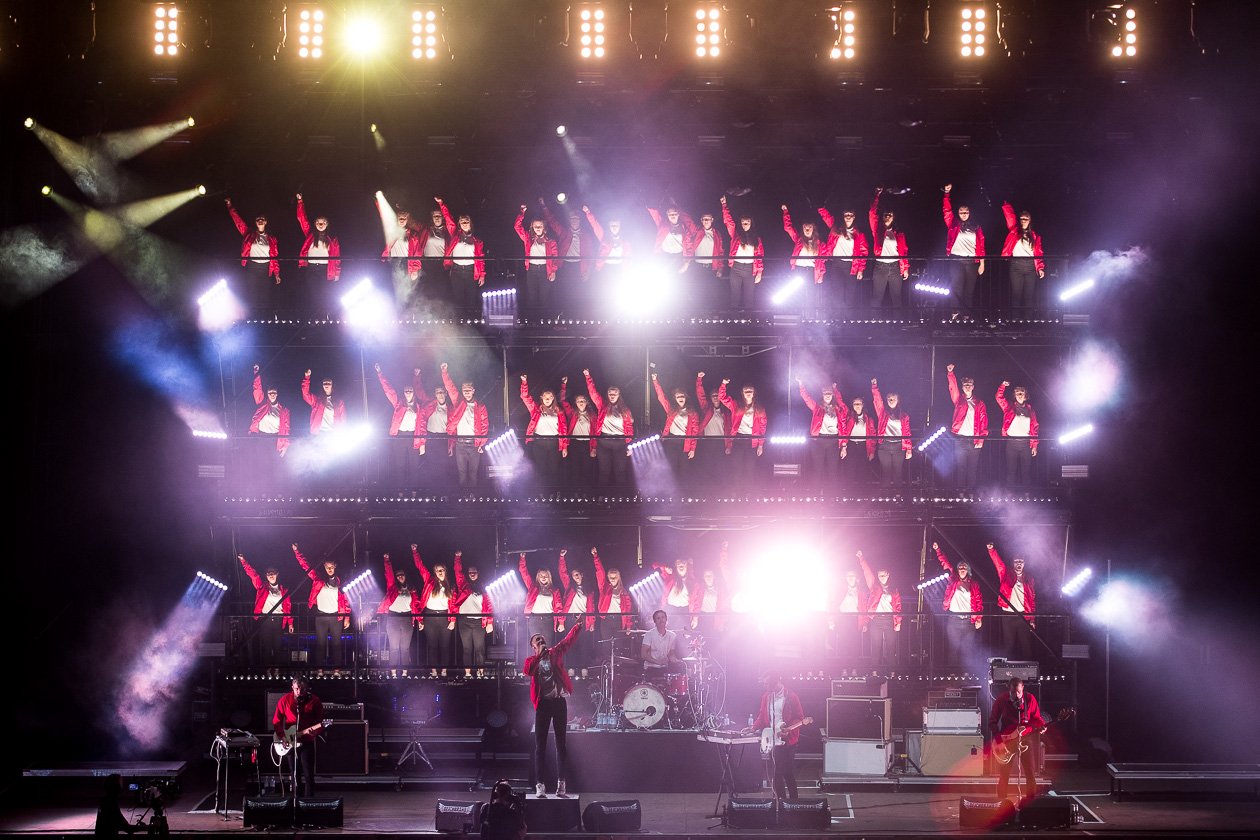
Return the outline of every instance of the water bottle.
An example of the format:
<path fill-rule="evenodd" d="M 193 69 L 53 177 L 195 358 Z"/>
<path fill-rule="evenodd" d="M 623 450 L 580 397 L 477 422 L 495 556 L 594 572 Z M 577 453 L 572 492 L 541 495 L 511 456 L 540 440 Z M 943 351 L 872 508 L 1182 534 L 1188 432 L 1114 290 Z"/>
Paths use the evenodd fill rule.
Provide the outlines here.
<path fill-rule="evenodd" d="M 748 718 L 748 722 L 747 724 L 749 728 L 754 727 L 755 716 L 750 713 Z"/>

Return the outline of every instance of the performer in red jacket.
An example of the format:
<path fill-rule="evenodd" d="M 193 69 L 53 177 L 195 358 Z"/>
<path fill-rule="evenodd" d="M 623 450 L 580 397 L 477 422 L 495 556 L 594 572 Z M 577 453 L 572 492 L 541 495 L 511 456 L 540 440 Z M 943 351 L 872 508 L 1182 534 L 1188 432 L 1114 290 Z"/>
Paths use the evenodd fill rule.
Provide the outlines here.
<path fill-rule="evenodd" d="M 702 617 L 706 632 L 720 633 L 725 629 L 727 614 L 730 610 L 730 597 L 732 581 L 729 565 L 729 542 L 722 541 L 717 568 L 705 568 L 700 575 L 700 582 L 689 589 L 689 610 L 691 614 L 690 629 L 695 630 L 701 629 Z"/>
<path fill-rule="evenodd" d="M 778 671 L 770 671 L 764 675 L 762 682 L 766 689 L 760 700 L 758 713 L 749 731 L 754 732 L 769 729 L 773 747 L 771 758 L 773 770 L 773 789 L 776 799 L 797 800 L 797 785 L 794 765 L 800 734 L 800 726 L 806 718 L 798 695 L 786 687 Z"/>
<path fill-rule="evenodd" d="M 728 430 L 728 447 L 734 461 L 734 474 L 744 491 L 754 490 L 758 476 L 758 459 L 763 455 L 768 418 L 764 406 L 757 400 L 755 387 L 746 384 L 742 388 L 742 400 L 738 402 L 727 394 L 728 379 L 723 379 L 719 389 L 719 399 L 730 413 L 730 424 Z"/>
<path fill-rule="evenodd" d="M 1032 217 L 1028 211 L 1021 211 L 1017 217 L 1009 202 L 1004 202 L 1002 208 L 1008 231 L 1002 250 L 1002 256 L 1013 258 L 1008 261 L 1010 281 L 1010 305 L 1016 311 L 1026 312 L 1034 306 L 1036 280 L 1045 278 L 1045 266 L 1042 238 L 1031 226 Z"/>
<path fill-rule="evenodd" d="M 843 430 L 848 422 L 848 411 L 838 387 L 834 382 L 822 391 L 821 403 L 815 402 L 804 385 L 802 379 L 798 377 L 797 382 L 801 398 L 811 412 L 810 480 L 821 488 L 829 488 L 838 483 Z"/>
<path fill-rule="evenodd" d="M 835 606 L 828 621 L 828 630 L 836 632 L 832 651 L 845 664 L 857 664 L 862 656 L 862 639 L 868 623 L 865 613 L 868 608 L 868 592 L 862 588 L 857 570 L 849 567 L 845 572 L 841 583 L 833 601 Z"/>
<path fill-rule="evenodd" d="M 661 576 L 663 588 L 660 606 L 670 614 L 677 615 L 690 612 L 691 596 L 689 585 L 694 584 L 694 577 L 690 576 L 691 559 L 676 559 L 672 567 L 653 561 L 650 566 Z"/>
<path fill-rule="evenodd" d="M 951 204 L 952 183 L 943 187 L 943 203 L 942 208 L 944 223 L 947 229 L 946 255 L 960 259 L 951 262 L 952 287 L 954 296 L 964 312 L 970 313 L 973 307 L 975 290 L 979 276 L 985 273 L 985 241 L 982 227 L 973 220 L 970 208 L 967 204 L 960 204 L 955 213 Z"/>
<path fill-rule="evenodd" d="M 875 476 L 874 469 L 878 440 L 878 418 L 865 413 L 863 399 L 857 395 L 851 402 L 842 434 L 840 456 L 842 463 L 848 464 L 846 474 L 848 482 L 856 486 L 868 484 L 874 481 Z"/>
<path fill-rule="evenodd" d="M 559 558 L 559 576 L 563 592 L 562 616 L 557 632 L 563 632 L 568 622 L 584 622 L 587 633 L 594 633 L 596 626 L 595 612 L 597 608 L 599 595 L 597 586 L 586 587 L 587 582 L 596 583 L 595 578 L 587 579 L 582 568 L 569 566 L 567 562 L 567 549 L 562 549 Z M 571 661 L 575 668 L 586 668 L 594 663 L 594 635 L 583 635 L 571 651 Z"/>
<path fill-rule="evenodd" d="M 259 471 L 262 484 L 267 487 L 274 486 L 278 477 L 279 465 L 290 445 L 291 417 L 289 409 L 279 402 L 277 387 L 271 386 L 264 391 L 260 374 L 260 366 L 256 363 L 253 367 L 252 394 L 257 407 L 251 419 L 249 434 L 259 442 L 258 451 L 253 464 Z"/>
<path fill-rule="evenodd" d="M 564 223 L 553 213 L 543 197 L 539 201 L 546 223 L 557 243 L 557 255 L 560 259 L 556 277 L 556 288 L 567 306 L 578 300 L 584 301 L 589 297 L 588 282 L 594 269 L 599 247 L 595 236 L 582 229 L 582 215 L 577 210 L 569 209 Z"/>
<path fill-rule="evenodd" d="M 999 579 L 998 606 L 1006 613 L 999 625 L 1003 652 L 1008 656 L 1020 661 L 1030 661 L 1033 657 L 1033 631 L 1036 627 L 1036 598 L 1033 577 L 1026 571 L 1026 561 L 1022 556 L 1016 555 L 1008 568 L 991 541 L 986 547 Z"/>
<path fill-rule="evenodd" d="M 247 291 L 244 296 L 251 301 L 259 317 L 267 314 L 263 310 L 269 308 L 274 312 L 281 304 L 280 293 L 281 277 L 278 256 L 278 240 L 267 231 L 268 221 L 265 215 L 259 214 L 255 219 L 253 228 L 249 227 L 233 206 L 231 199 L 227 198 L 225 202 L 231 219 L 242 238 L 241 255 Z"/>
<path fill-rule="evenodd" d="M 526 617 L 526 629 L 529 633 L 542 635 L 546 640 L 554 639 L 553 633 L 559 632 L 563 626 L 563 592 L 561 587 L 555 585 L 550 568 L 542 568 L 533 574 L 529 571 L 525 551 L 519 554 L 518 571 L 526 590 L 524 613 Z"/>
<path fill-rule="evenodd" d="M 628 447 L 633 439 L 634 425 L 632 413 L 621 399 L 620 387 L 609 386 L 606 397 L 601 395 L 588 369 L 583 369 L 590 399 L 597 411 L 594 427 L 598 445 L 597 456 L 599 485 L 626 487 L 633 484 Z"/>
<path fill-rule="evenodd" d="M 474 234 L 471 217 L 466 214 L 459 215 L 457 224 L 444 205 L 440 206 L 451 234 L 447 240 L 444 265 L 450 276 L 451 303 L 455 310 L 473 318 L 479 317 L 482 311 L 479 291 L 484 287 L 486 280 L 485 249 L 484 242 Z"/>
<path fill-rule="evenodd" d="M 522 673 L 530 677 L 530 696 L 535 709 L 535 745 L 533 769 L 537 797 L 546 797 L 546 787 L 542 777 L 548 730 L 554 727 L 557 757 L 557 797 L 567 797 L 567 754 L 565 738 L 567 730 L 568 712 L 566 699 L 574 690 L 565 666 L 565 656 L 584 628 L 584 622 L 577 622 L 561 641 L 550 647 L 542 634 L 534 633 L 529 640 L 533 653 L 524 662 Z"/>
<path fill-rule="evenodd" d="M 595 264 L 595 270 L 603 274 L 607 268 L 610 275 L 613 269 L 617 269 L 632 257 L 631 242 L 622 236 L 622 224 L 619 217 L 610 217 L 607 221 L 607 232 L 587 205 L 583 205 L 582 209 L 599 243 L 598 259 Z"/>
<path fill-rule="evenodd" d="M 870 633 L 872 657 L 880 667 L 897 667 L 900 663 L 900 647 L 897 636 L 902 626 L 902 601 L 899 590 L 890 582 L 890 572 L 887 565 L 882 565 L 874 572 L 864 557 L 863 552 L 859 550 L 856 555 L 866 584 L 868 594 L 861 622 L 861 631 Z"/>
<path fill-rule="evenodd" d="M 292 543 L 292 549 L 298 563 L 312 581 L 307 607 L 315 613 L 315 646 L 314 664 L 321 667 L 331 659 L 331 664 L 338 669 L 344 664 L 342 631 L 350 628 L 351 605 L 342 587 L 341 580 L 337 573 L 337 562 L 327 558 L 322 565 L 323 574 L 309 564 L 296 543 Z"/>
<path fill-rule="evenodd" d="M 454 632 L 456 620 L 456 596 L 454 578 L 450 566 L 440 562 L 435 563 L 431 573 L 422 560 L 416 544 L 411 544 L 413 562 L 420 576 L 423 587 L 420 598 L 419 625 L 425 637 L 426 664 L 430 669 L 430 675 L 437 676 L 439 672 L 445 677 L 447 667 L 454 664 Z"/>
<path fill-rule="evenodd" d="M 1030 693 L 1025 692 L 1023 679 L 1012 677 L 1008 682 L 1008 691 L 995 700 L 989 718 L 988 725 L 991 742 L 1000 742 L 1003 737 L 1012 735 L 1018 730 L 1022 730 L 1029 748 L 1021 753 L 1018 758 L 1008 763 L 997 762 L 998 768 L 997 797 L 999 801 L 1006 799 L 1011 769 L 1015 760 L 1019 762 L 1026 790 L 1021 791 L 1020 800 L 1017 807 L 1021 807 L 1036 796 L 1036 769 L 1040 735 L 1045 733 L 1048 726 L 1042 715 L 1036 698 Z"/>
<path fill-rule="evenodd" d="M 477 564 L 463 565 L 462 551 L 457 551 L 455 557 L 456 595 L 454 609 L 458 614 L 457 629 L 461 653 L 461 664 L 467 669 L 476 667 L 478 676 L 482 676 L 485 663 L 487 638 L 494 633 L 493 613 L 494 609 Z"/>
<path fill-rule="evenodd" d="M 872 253 L 875 257 L 872 281 L 872 306 L 878 308 L 883 306 L 886 290 L 893 308 L 902 307 L 902 284 L 909 276 L 908 250 L 904 233 L 895 226 L 895 213 L 886 208 L 880 213 L 880 203 L 883 187 L 878 187 L 869 210 L 868 218 L 872 234 Z"/>
<path fill-rule="evenodd" d="M 863 291 L 867 285 L 863 283 L 867 265 L 866 258 L 870 252 L 865 234 L 856 227 L 856 211 L 847 207 L 842 213 L 842 224 L 837 228 L 834 216 L 824 207 L 818 207 L 818 213 L 829 230 L 825 245 L 825 254 L 831 258 L 829 266 L 839 288 L 838 301 L 842 301 L 845 307 L 852 311 L 861 307 L 865 304 Z"/>
<path fill-rule="evenodd" d="M 522 309 L 535 317 L 550 314 L 554 311 L 551 300 L 552 290 L 560 263 L 557 258 L 559 252 L 557 240 L 548 233 L 544 219 L 534 219 L 527 230 L 523 223 L 528 207 L 523 203 L 514 224 L 514 228 L 524 247 L 524 268 Z"/>
<path fill-rule="evenodd" d="M 537 402 L 530 395 L 526 373 L 520 375 L 520 397 L 530 416 L 524 443 L 531 456 L 538 480 L 543 487 L 551 488 L 560 484 L 562 460 L 569 455 L 569 437 L 568 416 L 561 408 L 553 391 L 544 389 Z"/>
<path fill-rule="evenodd" d="M 447 432 L 450 450 L 454 453 L 460 488 L 471 488 L 476 486 L 481 454 L 488 442 L 489 427 L 488 412 L 485 404 L 475 400 L 476 389 L 471 381 L 464 381 L 458 390 L 449 374 L 447 363 L 441 363 L 442 379 L 451 403 L 448 413 Z"/>
<path fill-rule="evenodd" d="M 721 230 L 715 226 L 715 219 L 713 213 L 705 211 L 700 217 L 699 224 L 691 229 L 685 250 L 691 256 L 691 260 L 700 268 L 712 272 L 719 279 L 724 275 L 727 260 L 723 258 L 727 251 L 721 235 Z"/>
<path fill-rule="evenodd" d="M 730 417 L 719 397 L 719 388 L 713 388 L 706 392 L 705 383 L 705 372 L 699 371 L 696 380 L 696 391 L 697 403 L 700 413 L 700 439 L 697 446 L 697 484 L 718 486 L 723 482 L 726 471 L 725 458 L 729 455 L 728 436 Z"/>
<path fill-rule="evenodd" d="M 618 568 L 614 567 L 605 570 L 596 548 L 592 547 L 591 551 L 599 595 L 600 637 L 606 639 L 634 628 L 636 614 L 632 598 Z"/>
<path fill-rule="evenodd" d="M 565 415 L 569 432 L 569 448 L 574 454 L 567 459 L 569 466 L 569 482 L 575 487 L 590 487 L 596 484 L 595 474 L 597 450 L 597 414 L 586 394 L 576 393 L 571 404 L 567 399 L 567 388 L 568 376 L 561 378 L 561 385 L 559 397 L 561 408 Z"/>
<path fill-rule="evenodd" d="M 1005 481 L 1008 486 L 1025 486 L 1032 483 L 1032 460 L 1037 455 L 1039 440 L 1039 425 L 1036 412 L 1029 400 L 1026 387 L 1016 386 L 1012 389 L 1013 401 L 1006 400 L 1005 391 L 1010 385 L 1009 381 L 1003 381 L 996 392 L 996 401 L 1003 414 L 1002 431 L 1005 453 Z"/>
<path fill-rule="evenodd" d="M 667 458 L 676 477 L 681 481 L 690 475 L 689 465 L 694 460 L 701 427 L 701 416 L 699 410 L 692 406 L 685 391 L 675 387 L 668 398 L 658 380 L 657 374 L 653 371 L 651 379 L 656 396 L 666 415 L 661 435 Z"/>
<path fill-rule="evenodd" d="M 764 244 L 755 230 L 751 216 L 745 214 L 740 216 L 738 226 L 733 219 L 725 194 L 720 200 L 725 226 L 731 239 L 728 263 L 730 270 L 730 309 L 734 311 L 747 311 L 755 308 L 754 287 L 761 283 L 764 270 Z"/>
<path fill-rule="evenodd" d="M 409 212 L 399 208 L 397 212 L 397 225 L 385 233 L 385 246 L 381 255 L 381 261 L 391 261 L 393 268 L 393 279 L 397 302 L 400 308 L 409 306 L 415 294 L 421 271 L 425 240 L 423 233 L 417 230 Z M 377 201 L 378 209 L 384 219 L 379 197 Z"/>
<path fill-rule="evenodd" d="M 968 669 L 976 664 L 975 657 L 978 635 L 983 622 L 983 598 L 978 582 L 972 577 L 970 564 L 964 560 L 959 562 L 956 567 L 948 560 L 938 543 L 934 542 L 932 546 L 942 567 L 950 575 L 943 601 L 945 613 L 947 655 L 951 663 Z"/>
<path fill-rule="evenodd" d="M 401 397 L 387 379 L 379 363 L 375 363 L 374 368 L 383 391 L 393 410 L 389 426 L 389 439 L 387 446 L 389 451 L 390 479 L 397 488 L 414 488 L 418 486 L 420 473 L 420 452 L 415 443 L 423 427 L 421 420 L 423 410 L 420 368 L 414 368 L 412 382 L 403 388 Z"/>
<path fill-rule="evenodd" d="M 951 363 L 947 365 L 947 380 L 951 402 L 954 408 L 950 429 L 954 438 L 956 455 L 955 474 L 958 487 L 968 489 L 976 487 L 980 456 L 989 430 L 987 408 L 983 401 L 974 397 L 974 378 L 965 376 L 961 382 L 961 390 L 954 372 L 955 365 Z"/>
<path fill-rule="evenodd" d="M 291 600 L 287 587 L 280 583 L 277 569 L 271 566 L 265 570 L 265 580 L 248 562 L 243 554 L 237 554 L 238 560 L 254 587 L 256 592 L 253 612 L 258 634 L 254 657 L 256 664 L 271 666 L 283 664 L 282 638 L 284 632 L 294 634 L 294 625 L 291 613 Z"/>
<path fill-rule="evenodd" d="M 899 394 L 891 391 L 887 396 L 887 409 L 875 378 L 871 379 L 872 396 L 878 422 L 877 434 L 878 438 L 877 452 L 879 457 L 883 482 L 888 485 L 899 486 L 903 483 L 903 464 L 913 456 L 910 415 L 899 406 Z"/>
<path fill-rule="evenodd" d="M 334 395 L 332 379 L 327 377 L 322 380 L 322 394 L 317 395 L 312 393 L 310 388 L 311 370 L 306 369 L 301 385 L 301 392 L 304 400 L 311 408 L 309 427 L 312 436 L 334 431 L 346 421 L 346 406 L 344 400 Z"/>
<path fill-rule="evenodd" d="M 414 627 L 419 624 L 423 603 L 420 592 L 408 582 L 406 569 L 402 567 L 394 568 L 389 554 L 383 554 L 383 562 L 387 584 L 386 593 L 378 607 L 377 612 L 384 626 L 387 644 L 383 659 L 395 671 L 401 666 L 403 676 L 407 676 L 406 668 L 411 664 L 411 646 Z"/>
<path fill-rule="evenodd" d="M 449 283 L 446 267 L 446 260 L 450 246 L 457 234 L 457 229 L 449 211 L 441 197 L 434 196 L 436 207 L 430 211 L 429 220 L 430 224 L 419 231 L 421 264 L 420 285 L 426 295 L 433 299 L 439 299 L 446 293 Z"/>
<path fill-rule="evenodd" d="M 809 307 L 816 315 L 822 313 L 826 308 L 826 297 L 824 293 L 824 283 L 828 267 L 826 258 L 826 242 L 821 238 L 817 225 L 811 221 L 802 222 L 799 234 L 793 223 L 787 205 L 783 204 L 781 208 L 784 229 L 793 243 L 793 250 L 790 265 L 794 272 L 805 277 L 808 287 Z"/>
<path fill-rule="evenodd" d="M 341 274 L 340 244 L 338 238 L 329 232 L 329 221 L 326 215 L 315 216 L 313 226 L 308 220 L 302 194 L 298 192 L 296 210 L 297 220 L 305 238 L 299 254 L 300 258 L 298 264 L 300 268 L 320 269 L 327 281 L 323 283 L 310 282 L 306 290 L 311 304 L 332 311 L 336 311 L 336 295 L 325 290 L 335 290 Z"/>
<path fill-rule="evenodd" d="M 696 225 L 692 218 L 678 208 L 677 203 L 671 199 L 666 205 L 664 213 L 656 208 L 648 207 L 647 210 L 657 228 L 654 247 L 654 252 L 674 259 L 680 273 L 686 269 L 686 261 L 691 255 L 689 248 L 692 239 L 695 235 Z"/>

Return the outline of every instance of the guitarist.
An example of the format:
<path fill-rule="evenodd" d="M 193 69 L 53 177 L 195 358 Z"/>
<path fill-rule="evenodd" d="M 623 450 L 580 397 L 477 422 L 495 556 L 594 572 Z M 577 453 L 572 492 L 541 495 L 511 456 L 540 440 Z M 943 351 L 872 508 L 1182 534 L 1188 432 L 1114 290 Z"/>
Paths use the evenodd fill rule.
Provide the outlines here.
<path fill-rule="evenodd" d="M 1043 718 L 1036 697 L 1024 692 L 1024 680 L 1014 676 L 1008 683 L 1009 690 L 994 701 L 989 720 L 990 733 L 994 744 L 1002 744 L 1008 749 L 1019 752 L 1018 759 L 1027 791 L 1021 796 L 1020 806 L 1035 796 L 1035 757 L 1038 745 L 1038 736 L 1046 731 L 1048 725 Z M 997 796 L 999 801 L 1006 799 L 1012 762 L 998 762 Z"/>
<path fill-rule="evenodd" d="M 286 730 L 294 730 L 296 737 L 296 749 L 289 751 L 298 763 L 302 787 L 301 796 L 310 797 L 314 795 L 315 758 L 313 746 L 317 733 L 323 729 L 323 714 L 322 701 L 311 690 L 309 681 L 304 677 L 293 678 L 291 686 L 292 691 L 283 695 L 277 703 L 273 718 L 273 732 L 277 741 L 286 741 Z"/>
<path fill-rule="evenodd" d="M 786 687 L 778 671 L 768 671 L 762 681 L 767 690 L 761 697 L 758 714 L 750 731 L 769 729 L 773 745 L 770 757 L 773 769 L 773 788 L 776 798 L 794 800 L 798 799 L 797 786 L 794 770 L 795 757 L 800 734 L 800 725 L 805 719 L 802 706 L 797 694 Z"/>

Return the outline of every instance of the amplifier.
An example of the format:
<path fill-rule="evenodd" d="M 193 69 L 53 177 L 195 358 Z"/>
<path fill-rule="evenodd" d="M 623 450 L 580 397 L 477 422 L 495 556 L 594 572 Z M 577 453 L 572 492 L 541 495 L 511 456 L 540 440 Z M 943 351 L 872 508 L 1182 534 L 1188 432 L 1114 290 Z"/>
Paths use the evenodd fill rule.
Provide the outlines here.
<path fill-rule="evenodd" d="M 925 708 L 923 712 L 923 732 L 928 733 L 939 732 L 959 734 L 979 733 L 981 725 L 981 713 L 977 708 L 959 709 L 939 709 Z"/>
<path fill-rule="evenodd" d="M 323 718 L 340 721 L 365 720 L 364 703 L 345 703 L 323 702 Z"/>
<path fill-rule="evenodd" d="M 823 745 L 823 771 L 825 775 L 849 775 L 882 776 L 886 774 L 890 766 L 893 753 L 892 741 L 877 741 L 853 739 L 827 739 Z"/>
<path fill-rule="evenodd" d="M 366 775 L 368 771 L 368 721 L 340 720 L 325 729 L 320 738 L 316 740 L 315 757 L 316 773 L 320 775 Z"/>
<path fill-rule="evenodd" d="M 888 687 L 886 678 L 871 676 L 855 676 L 831 679 L 831 697 L 873 697 L 882 698 L 888 696 Z"/>
<path fill-rule="evenodd" d="M 862 739 L 884 741 L 891 740 L 891 712 L 892 700 L 888 698 L 847 697 L 833 698 L 826 699 L 826 738 Z"/>
<path fill-rule="evenodd" d="M 952 776 L 979 777 L 984 775 L 984 757 L 983 740 L 980 735 L 940 734 L 924 733 L 921 740 L 921 753 L 919 766 L 925 776 Z"/>
<path fill-rule="evenodd" d="M 935 709 L 973 709 L 979 707 L 980 688 L 976 686 L 962 686 L 955 688 L 929 691 L 927 707 Z"/>
<path fill-rule="evenodd" d="M 1039 679 L 1039 663 L 1035 661 L 1011 661 L 996 659 L 990 661 L 990 682 L 1005 682 L 1016 677 L 1026 681 L 1035 681 Z"/>

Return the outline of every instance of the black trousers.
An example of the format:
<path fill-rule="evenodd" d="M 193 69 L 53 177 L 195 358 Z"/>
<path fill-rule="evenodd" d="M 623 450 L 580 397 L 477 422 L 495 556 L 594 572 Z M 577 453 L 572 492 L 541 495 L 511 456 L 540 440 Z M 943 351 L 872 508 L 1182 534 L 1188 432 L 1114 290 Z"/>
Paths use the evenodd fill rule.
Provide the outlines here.
<path fill-rule="evenodd" d="M 796 800 L 798 796 L 797 782 L 795 776 L 795 760 L 797 745 L 791 744 L 782 744 L 774 747 L 772 752 L 773 778 L 772 784 L 775 793 L 780 799 Z"/>
<path fill-rule="evenodd" d="M 1023 614 L 1012 613 L 1003 615 L 1000 619 L 1000 625 L 1002 649 L 1007 656 L 1018 661 L 1029 661 L 1033 659 L 1033 631 Z"/>
<path fill-rule="evenodd" d="M 974 306 L 976 288 L 978 284 L 979 274 L 979 264 L 967 259 L 966 261 L 956 261 L 952 263 L 952 291 L 958 305 L 966 312 L 970 312 Z"/>
<path fill-rule="evenodd" d="M 866 280 L 859 280 L 852 272 L 853 260 L 844 259 L 835 262 L 829 267 L 828 274 L 829 282 L 833 282 L 838 288 L 840 301 L 847 310 L 851 311 L 859 309 L 865 306 L 866 288 Z"/>
<path fill-rule="evenodd" d="M 707 489 L 721 486 L 725 480 L 727 457 L 725 446 L 725 436 L 704 436 L 697 441 L 695 482 L 698 487 Z"/>
<path fill-rule="evenodd" d="M 422 486 L 444 492 L 448 490 L 454 479 L 454 459 L 448 447 L 448 441 L 445 433 L 438 435 L 429 433 L 427 437 L 424 454 L 420 456 L 420 482 Z"/>
<path fill-rule="evenodd" d="M 262 665 L 274 665 L 283 663 L 282 654 L 283 617 L 279 615 L 265 615 L 258 618 L 256 626 L 257 634 L 257 659 L 255 664 Z"/>
<path fill-rule="evenodd" d="M 464 488 L 471 488 L 476 486 L 481 453 L 478 452 L 474 440 L 460 440 L 456 442 L 454 455 L 459 487 Z"/>
<path fill-rule="evenodd" d="M 869 632 L 872 658 L 878 665 L 897 667 L 900 663 L 898 648 L 898 638 L 900 634 L 895 628 L 894 617 L 890 614 L 879 614 L 871 617 Z"/>
<path fill-rule="evenodd" d="M 562 459 L 568 464 L 562 464 L 562 471 L 566 476 L 567 481 L 572 487 L 587 488 L 593 487 L 596 483 L 597 459 L 591 456 L 590 440 L 574 438 L 570 442 L 568 458 Z"/>
<path fill-rule="evenodd" d="M 948 614 L 943 618 L 946 624 L 947 662 L 953 665 L 968 668 L 975 664 L 975 651 L 977 643 L 978 633 L 969 617 L 959 617 L 953 614 Z"/>
<path fill-rule="evenodd" d="M 855 487 L 859 487 L 871 484 L 876 480 L 876 465 L 874 460 L 869 456 L 866 441 L 862 440 L 848 442 L 846 455 L 842 462 L 842 470 L 846 484 Z"/>
<path fill-rule="evenodd" d="M 481 667 L 485 665 L 486 651 L 486 640 L 487 634 L 480 617 L 460 616 L 457 620 L 457 629 L 460 646 L 460 662 L 465 667 Z"/>
<path fill-rule="evenodd" d="M 275 283 L 275 278 L 268 275 L 270 261 L 256 262 L 251 260 L 243 267 L 244 281 L 246 292 L 243 296 L 243 301 L 250 309 L 253 317 L 263 319 L 274 316 L 283 307 L 282 286 Z"/>
<path fill-rule="evenodd" d="M 1022 775 L 1021 786 L 1021 803 L 1032 799 L 1035 793 L 1036 767 L 1036 758 L 1039 748 L 1039 738 L 1034 734 L 1025 740 L 1029 748 L 1005 765 L 997 761 L 998 769 L 997 796 L 999 800 L 1006 798 L 1011 773 L 1017 762 Z"/>
<path fill-rule="evenodd" d="M 598 482 L 600 486 L 629 487 L 632 483 L 630 459 L 627 455 L 627 445 L 624 438 L 599 437 L 598 442 L 597 454 L 598 470 Z"/>
<path fill-rule="evenodd" d="M 425 609 L 423 614 L 426 655 L 425 665 L 430 668 L 441 668 L 454 664 L 453 652 L 454 632 L 449 626 L 449 616 L 448 612 Z"/>
<path fill-rule="evenodd" d="M 342 636 L 343 626 L 343 616 L 336 614 L 317 613 L 315 619 L 315 665 L 320 666 L 330 664 L 335 667 L 339 667 L 344 664 Z"/>
<path fill-rule="evenodd" d="M 567 760 L 566 738 L 567 728 L 567 700 L 563 697 L 555 698 L 540 698 L 535 713 L 535 727 L 534 778 L 536 784 L 544 781 L 543 768 L 545 759 L 548 730 L 554 728 L 557 759 L 557 780 L 566 780 Z"/>
<path fill-rule="evenodd" d="M 475 266 L 466 266 L 454 265 L 449 271 L 450 285 L 450 302 L 455 311 L 470 317 L 478 317 L 481 313 L 480 288 L 475 278 Z"/>
<path fill-rule="evenodd" d="M 1032 470 L 1033 460 L 1028 438 L 1008 438 L 1005 442 L 1005 482 L 1007 486 L 1018 487 L 1029 486 L 1032 482 Z"/>
<path fill-rule="evenodd" d="M 737 263 L 730 267 L 729 284 L 730 293 L 729 308 L 734 311 L 749 310 L 754 309 L 754 292 L 755 286 L 752 263 Z"/>
<path fill-rule="evenodd" d="M 387 645 L 384 661 L 396 667 L 408 667 L 411 663 L 410 653 L 414 623 L 412 613 L 407 613 L 387 613 L 381 616 L 384 621 Z"/>
<path fill-rule="evenodd" d="M 890 443 L 882 440 L 878 443 L 877 454 L 880 463 L 882 480 L 885 485 L 896 486 L 902 485 L 904 477 L 905 451 L 902 447 L 900 440 Z"/>
<path fill-rule="evenodd" d="M 902 305 L 902 290 L 903 282 L 900 272 L 899 261 L 887 262 L 873 261 L 868 263 L 868 267 L 872 267 L 872 293 L 871 307 L 876 308 L 882 308 L 886 291 L 889 297 L 892 307 L 899 309 Z"/>
<path fill-rule="evenodd" d="M 524 286 L 524 311 L 536 317 L 552 313 L 552 282 L 548 280 L 547 265 L 528 265 L 525 271 Z"/>
<path fill-rule="evenodd" d="M 288 753 L 281 762 L 286 780 L 294 780 L 294 762 L 297 762 L 297 781 L 298 789 L 295 794 L 304 798 L 309 798 L 313 796 L 315 791 L 315 752 L 316 746 L 314 742 L 305 742 Z M 299 722 L 303 728 L 315 723 Z"/>
<path fill-rule="evenodd" d="M 841 461 L 839 455 L 839 440 L 837 435 L 819 435 L 809 440 L 810 470 L 809 481 L 816 486 L 826 488 L 832 488 L 838 484 Z"/>
<path fill-rule="evenodd" d="M 969 489 L 977 486 L 980 459 L 983 449 L 976 449 L 974 439 L 967 437 L 954 437 L 956 454 L 955 475 L 956 484 L 960 488 Z"/>
<path fill-rule="evenodd" d="M 558 447 L 558 439 L 554 436 L 538 436 L 527 444 L 534 470 L 536 483 L 543 488 L 554 488 L 560 484 L 560 479 L 563 457 Z"/>
<path fill-rule="evenodd" d="M 752 444 L 752 436 L 736 434 L 734 438 L 733 446 L 731 451 L 732 469 L 732 474 L 737 484 L 738 489 L 745 492 L 751 492 L 757 488 L 757 480 L 759 476 L 759 457 L 755 448 Z"/>
<path fill-rule="evenodd" d="M 415 448 L 414 433 L 400 431 L 397 436 L 390 437 L 385 443 L 388 451 L 389 473 L 387 479 L 391 487 L 412 489 L 419 486 L 421 470 L 420 455 Z"/>
<path fill-rule="evenodd" d="M 1016 258 L 1009 261 L 1010 294 L 1010 306 L 1014 309 L 1028 310 L 1034 308 L 1036 282 L 1038 278 L 1034 258 Z"/>

